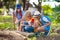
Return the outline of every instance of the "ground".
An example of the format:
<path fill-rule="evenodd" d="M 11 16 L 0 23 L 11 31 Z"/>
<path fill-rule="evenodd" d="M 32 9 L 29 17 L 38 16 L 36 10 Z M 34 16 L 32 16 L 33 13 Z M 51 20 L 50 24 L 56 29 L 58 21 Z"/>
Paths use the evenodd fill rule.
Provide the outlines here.
<path fill-rule="evenodd" d="M 58 34 L 52 35 L 50 35 L 46 37 L 45 36 L 41 36 L 36 38 L 37 37 L 32 37 L 30 38 L 23 36 L 20 35 L 20 33 L 13 31 L 0 31 L 0 40 L 60 40 L 60 34 L 56 35 Z M 25 34 L 26 34 L 26 33 L 25 32 Z M 24 37 L 25 37 L 25 38 L 24 39 Z"/>

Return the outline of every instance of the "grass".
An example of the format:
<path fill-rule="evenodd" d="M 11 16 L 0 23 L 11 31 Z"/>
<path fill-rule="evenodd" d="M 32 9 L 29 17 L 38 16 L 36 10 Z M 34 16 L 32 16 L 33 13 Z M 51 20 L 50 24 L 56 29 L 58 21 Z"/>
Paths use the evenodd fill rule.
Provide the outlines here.
<path fill-rule="evenodd" d="M 11 30 L 15 28 L 14 27 L 13 25 L 14 25 L 13 22 L 12 17 L 10 16 L 4 16 L 0 15 L 0 29 L 3 29 L 10 28 Z"/>
<path fill-rule="evenodd" d="M 3 21 L 8 22 L 12 22 L 13 21 L 11 16 L 4 16 L 0 15 L 0 22 L 5 22 Z"/>
<path fill-rule="evenodd" d="M 3 8 L 0 8 L 1 13 L 3 10 Z"/>

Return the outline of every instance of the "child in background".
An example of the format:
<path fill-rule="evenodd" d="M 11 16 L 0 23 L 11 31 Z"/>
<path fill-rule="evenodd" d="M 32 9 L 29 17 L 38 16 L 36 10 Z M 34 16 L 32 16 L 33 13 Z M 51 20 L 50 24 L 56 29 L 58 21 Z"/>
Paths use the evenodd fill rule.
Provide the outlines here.
<path fill-rule="evenodd" d="M 14 22 L 17 26 L 16 28 L 18 31 L 20 27 L 20 23 L 22 19 L 22 18 L 24 15 L 24 11 L 21 10 L 21 6 L 22 5 L 18 4 L 16 6 L 16 11 L 13 12 L 13 16 Z"/>

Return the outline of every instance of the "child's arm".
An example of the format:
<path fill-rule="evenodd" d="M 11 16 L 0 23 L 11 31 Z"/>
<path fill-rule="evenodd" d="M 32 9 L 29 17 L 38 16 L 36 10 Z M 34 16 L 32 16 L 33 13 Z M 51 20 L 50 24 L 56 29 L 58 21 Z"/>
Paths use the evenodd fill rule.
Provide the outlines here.
<path fill-rule="evenodd" d="M 20 31 L 22 31 L 22 26 L 23 28 L 24 24 L 22 20 L 20 23 Z"/>
<path fill-rule="evenodd" d="M 39 23 L 36 19 L 33 25 L 34 29 L 35 28 L 39 27 Z"/>

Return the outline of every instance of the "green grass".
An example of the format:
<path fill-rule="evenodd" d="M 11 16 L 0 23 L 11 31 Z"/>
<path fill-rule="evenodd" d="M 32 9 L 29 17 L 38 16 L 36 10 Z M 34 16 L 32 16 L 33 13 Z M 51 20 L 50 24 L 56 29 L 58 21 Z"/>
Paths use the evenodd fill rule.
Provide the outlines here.
<path fill-rule="evenodd" d="M 10 21 L 11 23 L 13 21 L 11 16 L 4 16 L 0 15 L 0 22 L 5 22 L 3 21 L 8 22 Z"/>
<path fill-rule="evenodd" d="M 7 22 L 3 23 L 0 23 L 0 29 L 4 29 L 8 28 L 12 30 L 13 29 L 14 29 L 13 23 Z"/>
<path fill-rule="evenodd" d="M 28 40 L 36 40 L 36 37 L 30 37 L 32 38 L 28 38 Z"/>
<path fill-rule="evenodd" d="M 10 16 L 4 16 L 0 15 L 0 29 L 3 29 L 10 28 L 11 30 L 15 28 L 14 27 L 13 25 L 14 25 L 13 22 L 12 17 Z"/>
<path fill-rule="evenodd" d="M 3 10 L 3 8 L 0 8 L 1 13 Z"/>

